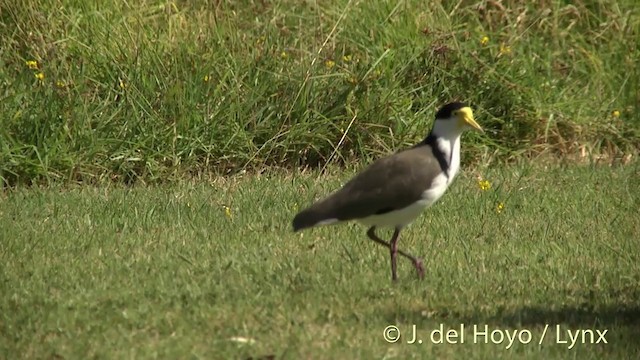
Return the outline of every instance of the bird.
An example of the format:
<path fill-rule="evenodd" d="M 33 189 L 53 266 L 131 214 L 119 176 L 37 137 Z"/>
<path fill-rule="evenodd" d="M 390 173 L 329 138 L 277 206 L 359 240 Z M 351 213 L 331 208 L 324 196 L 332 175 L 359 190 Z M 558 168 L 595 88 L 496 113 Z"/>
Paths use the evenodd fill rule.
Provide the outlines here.
<path fill-rule="evenodd" d="M 296 214 L 292 222 L 294 232 L 313 227 L 351 221 L 356 221 L 367 226 L 367 237 L 375 242 L 389 248 L 391 260 L 391 274 L 393 282 L 397 281 L 397 255 L 399 254 L 412 262 L 420 279 L 425 278 L 423 260 L 397 247 L 400 232 L 411 223 L 427 208 L 431 206 L 443 195 L 454 179 L 460 168 L 460 160 L 461 134 L 467 130 L 475 130 L 484 134 L 483 128 L 475 121 L 472 108 L 464 103 L 455 101 L 444 105 L 436 113 L 434 122 L 431 130 L 423 141 L 386 157 L 379 158 L 346 183 L 343 187 Z M 393 228 L 393 234 L 389 242 L 382 239 L 376 234 L 376 228 Z"/>

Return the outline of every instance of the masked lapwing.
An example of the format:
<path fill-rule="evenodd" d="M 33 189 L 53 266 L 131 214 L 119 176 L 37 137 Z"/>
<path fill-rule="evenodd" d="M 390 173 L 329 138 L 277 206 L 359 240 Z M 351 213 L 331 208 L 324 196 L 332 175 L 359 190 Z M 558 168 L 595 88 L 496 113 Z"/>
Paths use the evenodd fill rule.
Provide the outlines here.
<path fill-rule="evenodd" d="M 397 280 L 396 263 L 397 253 L 412 261 L 421 279 L 424 275 L 423 260 L 397 248 L 400 231 L 413 221 L 427 208 L 433 204 L 441 197 L 452 182 L 460 167 L 460 139 L 463 132 L 468 129 L 483 130 L 475 120 L 471 108 L 461 102 L 453 102 L 442 107 L 436 114 L 432 130 L 426 138 L 417 145 L 376 161 L 344 185 L 342 188 L 297 214 L 293 220 L 293 232 L 316 226 L 355 220 L 369 227 L 367 233 L 370 239 L 390 249 L 392 281 Z M 390 227 L 394 229 L 390 243 L 380 239 L 374 231 L 379 227 Z"/>

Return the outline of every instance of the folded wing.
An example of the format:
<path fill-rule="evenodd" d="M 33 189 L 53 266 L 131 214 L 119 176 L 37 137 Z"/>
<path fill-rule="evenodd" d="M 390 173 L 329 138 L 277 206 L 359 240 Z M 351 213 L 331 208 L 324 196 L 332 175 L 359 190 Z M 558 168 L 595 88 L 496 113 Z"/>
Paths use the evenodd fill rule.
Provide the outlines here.
<path fill-rule="evenodd" d="M 433 180 L 442 170 L 439 164 L 431 154 L 431 148 L 427 146 L 418 146 L 376 161 L 346 184 L 339 190 L 296 215 L 293 222 L 294 231 L 320 224 L 364 218 L 372 215 L 385 213 L 406 207 L 419 200 L 425 191 L 430 187 Z"/>

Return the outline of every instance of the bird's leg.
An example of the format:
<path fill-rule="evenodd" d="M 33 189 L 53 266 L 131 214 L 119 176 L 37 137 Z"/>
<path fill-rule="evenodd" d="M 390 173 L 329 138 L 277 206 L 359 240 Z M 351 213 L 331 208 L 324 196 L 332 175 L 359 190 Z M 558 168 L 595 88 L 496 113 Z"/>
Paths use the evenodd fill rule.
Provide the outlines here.
<path fill-rule="evenodd" d="M 415 267 L 419 277 L 422 278 L 424 277 L 424 268 L 422 260 L 400 249 L 397 249 L 397 245 L 396 247 L 397 253 L 411 260 Z M 372 226 L 367 232 L 368 237 L 372 240 L 382 245 L 383 245 L 391 250 L 392 248 L 392 244 L 381 239 L 375 234 L 375 226 Z M 396 235 L 394 232 L 394 236 Z M 396 242 L 397 244 L 397 237 Z"/>
<path fill-rule="evenodd" d="M 397 261 L 396 263 L 398 249 L 397 248 L 397 244 L 399 237 L 400 230 L 396 228 L 390 241 L 390 251 L 391 261 L 392 277 L 392 281 L 396 281 L 397 279 Z"/>

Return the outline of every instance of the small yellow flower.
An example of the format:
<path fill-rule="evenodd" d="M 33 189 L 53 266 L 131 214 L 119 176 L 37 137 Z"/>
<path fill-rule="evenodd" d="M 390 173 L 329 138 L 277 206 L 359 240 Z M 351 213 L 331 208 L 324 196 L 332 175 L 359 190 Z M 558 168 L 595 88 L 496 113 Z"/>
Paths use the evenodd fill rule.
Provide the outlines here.
<path fill-rule="evenodd" d="M 336 65 L 335 61 L 331 60 L 326 60 L 325 62 L 325 66 L 327 69 L 331 69 L 332 68 Z"/>
<path fill-rule="evenodd" d="M 496 212 L 499 214 L 504 210 L 505 206 L 506 205 L 502 202 L 498 202 L 496 206 Z"/>
<path fill-rule="evenodd" d="M 43 72 L 39 72 L 35 74 L 36 79 L 40 80 L 38 81 L 43 81 L 45 77 L 44 73 Z"/>
<path fill-rule="evenodd" d="M 127 86 L 127 84 L 123 81 L 125 80 L 119 79 L 119 86 L 123 91 Z"/>
<path fill-rule="evenodd" d="M 33 60 L 30 60 L 25 62 L 27 67 L 32 70 L 34 70 L 38 69 L 38 65 L 37 61 Z"/>
<path fill-rule="evenodd" d="M 286 51 L 282 51 L 280 55 L 281 59 L 285 60 L 288 59 L 289 56 L 287 52 Z"/>
<path fill-rule="evenodd" d="M 382 74 L 381 70 L 377 69 L 374 71 L 374 75 L 377 77 L 378 77 Z"/>
<path fill-rule="evenodd" d="M 491 183 L 487 180 L 482 180 L 478 181 L 478 183 L 479 188 L 483 191 L 486 191 L 490 189 L 491 187 Z"/>
<path fill-rule="evenodd" d="M 203 79 L 204 82 L 208 82 L 210 80 L 210 76 L 208 74 L 204 76 Z"/>
<path fill-rule="evenodd" d="M 352 76 L 348 78 L 348 82 L 354 85 L 357 84 L 357 78 L 354 76 Z"/>
<path fill-rule="evenodd" d="M 350 55 L 344 55 L 342 59 L 343 59 L 344 62 L 350 62 L 352 59 L 352 55 L 348 54 Z"/>
<path fill-rule="evenodd" d="M 619 118 L 621 114 L 620 111 L 616 110 L 615 109 L 612 113 L 612 116 L 616 118 Z"/>
<path fill-rule="evenodd" d="M 61 88 L 65 87 L 65 83 L 63 81 L 59 80 L 56 81 L 56 86 L 60 88 Z"/>
<path fill-rule="evenodd" d="M 490 40 L 488 36 L 483 36 L 480 41 L 480 43 L 482 46 L 486 46 L 489 42 L 489 40 Z"/>
<path fill-rule="evenodd" d="M 511 47 L 502 43 L 500 45 L 500 49 L 499 51 L 501 55 L 507 55 L 511 53 Z"/>
<path fill-rule="evenodd" d="M 223 206 L 225 212 L 225 216 L 227 216 L 229 218 L 233 217 L 232 216 L 232 215 L 230 207 L 229 207 L 225 205 L 226 206 Z"/>

